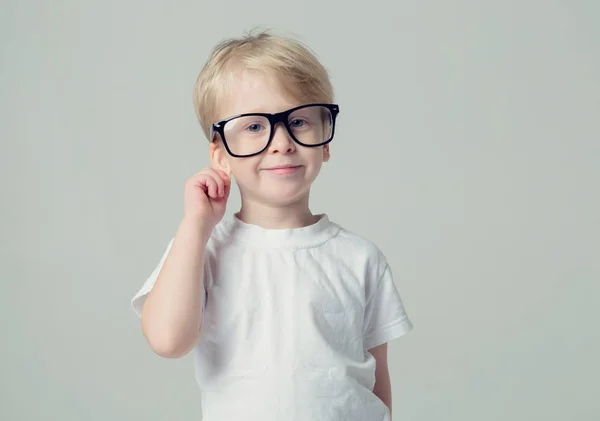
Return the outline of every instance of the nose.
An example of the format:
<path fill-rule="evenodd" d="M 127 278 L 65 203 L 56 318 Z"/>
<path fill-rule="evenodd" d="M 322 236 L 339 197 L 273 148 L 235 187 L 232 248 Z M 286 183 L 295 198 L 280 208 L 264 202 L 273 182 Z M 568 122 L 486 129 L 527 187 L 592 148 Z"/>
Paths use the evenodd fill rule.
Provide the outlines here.
<path fill-rule="evenodd" d="M 277 123 L 274 128 L 273 138 L 269 147 L 269 153 L 293 153 L 296 149 L 295 143 L 288 132 L 285 126 L 281 123 Z"/>

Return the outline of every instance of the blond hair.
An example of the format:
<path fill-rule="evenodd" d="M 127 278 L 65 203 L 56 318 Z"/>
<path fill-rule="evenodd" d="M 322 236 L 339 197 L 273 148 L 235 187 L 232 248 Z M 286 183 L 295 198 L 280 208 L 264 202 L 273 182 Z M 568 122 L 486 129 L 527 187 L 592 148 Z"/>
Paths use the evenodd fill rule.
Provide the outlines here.
<path fill-rule="evenodd" d="M 265 72 L 274 77 L 284 91 L 297 101 L 306 103 L 315 102 L 332 103 L 334 98 L 333 88 L 327 71 L 310 49 L 298 40 L 284 36 L 271 34 L 265 30 L 254 34 L 250 32 L 243 37 L 228 39 L 218 44 L 213 50 L 197 79 L 194 90 L 194 103 L 196 114 L 205 135 L 209 139 L 211 127 L 217 117 L 218 105 L 223 99 L 236 76 L 240 71 L 247 70 Z"/>

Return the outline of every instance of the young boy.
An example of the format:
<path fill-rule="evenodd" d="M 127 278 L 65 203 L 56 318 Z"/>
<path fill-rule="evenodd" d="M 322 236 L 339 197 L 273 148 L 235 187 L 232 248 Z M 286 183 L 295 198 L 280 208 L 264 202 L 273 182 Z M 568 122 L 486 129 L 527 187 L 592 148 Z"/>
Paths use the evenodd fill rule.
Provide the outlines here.
<path fill-rule="evenodd" d="M 328 161 L 339 107 L 333 103 L 333 90 L 326 70 L 303 45 L 292 39 L 262 33 L 224 42 L 217 46 L 197 79 L 195 98 L 196 112 L 209 143 L 211 165 L 189 179 L 184 187 L 184 215 L 178 229 L 156 269 L 131 301 L 134 311 L 141 317 L 142 331 L 152 350 L 163 357 L 178 358 L 194 349 L 196 379 L 202 391 L 203 421 L 382 421 L 391 419 L 391 392 L 387 361 L 387 343 L 412 329 L 385 257 L 374 244 L 329 220 L 326 214 L 313 214 L 309 208 L 309 191 L 324 162 Z M 232 175 L 240 188 L 242 207 L 232 218 L 223 219 Z"/>

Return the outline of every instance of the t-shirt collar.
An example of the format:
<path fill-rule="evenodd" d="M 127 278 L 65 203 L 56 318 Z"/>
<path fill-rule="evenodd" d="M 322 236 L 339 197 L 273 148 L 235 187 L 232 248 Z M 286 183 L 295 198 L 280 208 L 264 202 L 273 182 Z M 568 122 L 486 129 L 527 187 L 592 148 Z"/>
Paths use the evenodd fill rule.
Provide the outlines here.
<path fill-rule="evenodd" d="M 238 214 L 233 214 L 227 221 L 226 228 L 230 235 L 234 237 L 234 241 L 241 241 L 255 247 L 278 248 L 306 248 L 315 247 L 324 243 L 337 234 L 341 228 L 330 220 L 326 214 L 318 214 L 318 221 L 308 226 L 297 228 L 273 229 L 265 228 L 258 225 L 246 223 L 239 219 Z"/>

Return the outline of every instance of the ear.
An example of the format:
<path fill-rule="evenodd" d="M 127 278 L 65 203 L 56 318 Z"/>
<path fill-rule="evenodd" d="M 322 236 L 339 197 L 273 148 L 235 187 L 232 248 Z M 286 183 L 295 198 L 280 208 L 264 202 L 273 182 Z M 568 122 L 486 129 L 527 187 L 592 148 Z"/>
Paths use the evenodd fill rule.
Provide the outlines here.
<path fill-rule="evenodd" d="M 215 168 L 220 169 L 224 171 L 228 174 L 231 174 L 231 172 L 228 160 L 228 156 L 221 142 L 217 141 L 210 142 L 209 151 L 211 165 Z"/>
<path fill-rule="evenodd" d="M 329 144 L 325 144 L 323 148 L 323 162 L 328 162 L 330 159 L 330 146 Z"/>

